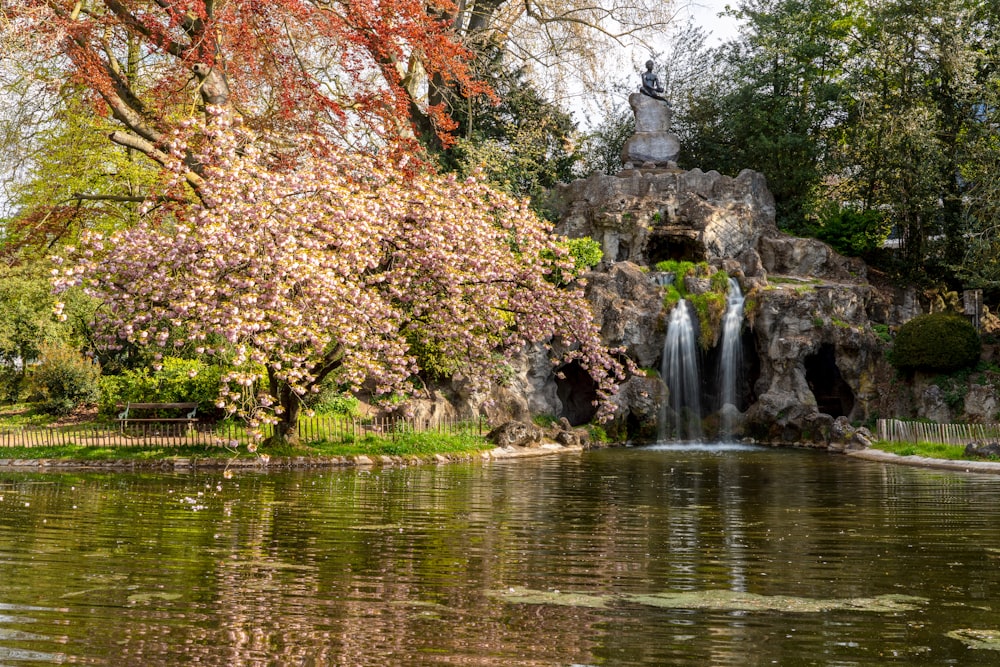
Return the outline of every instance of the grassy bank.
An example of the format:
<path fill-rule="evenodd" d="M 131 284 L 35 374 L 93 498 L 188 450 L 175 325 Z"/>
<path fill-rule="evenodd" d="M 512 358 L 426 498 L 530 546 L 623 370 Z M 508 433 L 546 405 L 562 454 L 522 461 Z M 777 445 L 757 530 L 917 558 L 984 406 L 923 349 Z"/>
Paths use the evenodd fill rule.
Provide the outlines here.
<path fill-rule="evenodd" d="M 913 443 L 880 441 L 874 444 L 873 448 L 901 456 L 919 456 L 947 460 L 974 461 L 1000 461 L 1000 458 L 994 457 L 985 458 L 966 456 L 964 452 L 964 445 L 955 445 L 925 442 Z"/>
<path fill-rule="evenodd" d="M 465 454 L 493 448 L 483 437 L 475 435 L 455 435 L 426 432 L 398 434 L 393 437 L 369 435 L 352 441 L 332 443 L 320 441 L 298 446 L 283 445 L 263 448 L 257 453 L 250 453 L 245 445 L 235 449 L 219 446 L 191 445 L 155 445 L 139 447 L 111 447 L 70 445 L 58 446 L 6 447 L 0 448 L 0 459 L 45 459 L 71 461 L 150 461 L 180 458 L 200 459 L 205 458 L 236 458 L 251 459 L 263 454 L 274 457 L 336 457 L 364 455 L 371 456 L 383 455 L 428 457 L 437 454 Z"/>
<path fill-rule="evenodd" d="M 184 426 L 178 431 L 172 427 L 163 432 L 158 427 L 139 433 L 124 429 L 114 420 L 101 420 L 94 407 L 60 418 L 44 413 L 32 403 L 0 406 L 0 429 L 5 435 L 0 440 L 0 459 L 43 459 L 90 462 L 111 461 L 151 461 L 183 458 L 188 459 L 252 459 L 264 454 L 271 457 L 303 457 L 395 456 L 428 458 L 436 455 L 469 454 L 492 448 L 481 435 L 484 431 L 481 424 L 453 422 L 415 425 L 405 421 L 364 422 L 346 417 L 319 417 L 299 419 L 301 442 L 296 446 L 286 445 L 262 447 L 259 452 L 251 453 L 246 444 L 250 440 L 241 425 L 230 422 L 202 425 L 195 431 Z M 239 441 L 244 443 L 236 447 L 228 447 L 221 444 Z"/>

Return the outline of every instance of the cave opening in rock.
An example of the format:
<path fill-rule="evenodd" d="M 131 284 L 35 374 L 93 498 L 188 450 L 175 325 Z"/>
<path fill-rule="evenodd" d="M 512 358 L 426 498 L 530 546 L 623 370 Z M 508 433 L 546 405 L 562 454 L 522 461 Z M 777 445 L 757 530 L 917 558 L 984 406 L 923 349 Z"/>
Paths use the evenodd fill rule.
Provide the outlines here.
<path fill-rule="evenodd" d="M 642 422 L 636 414 L 630 412 L 627 416 L 625 422 L 625 430 L 627 439 L 631 440 L 643 436 L 643 427 Z"/>
<path fill-rule="evenodd" d="M 836 362 L 836 354 L 835 347 L 831 344 L 825 342 L 815 354 L 808 355 L 805 359 L 806 380 L 816 400 L 819 412 L 831 415 L 832 417 L 849 416 L 854 407 L 855 397 L 850 387 L 842 377 Z"/>
<path fill-rule="evenodd" d="M 650 266 L 654 266 L 658 263 L 666 260 L 699 262 L 707 260 L 704 247 L 696 240 L 683 235 L 663 233 L 652 233 L 647 242 L 646 255 Z"/>
<path fill-rule="evenodd" d="M 589 423 L 596 414 L 597 408 L 594 403 L 597 399 L 597 385 L 586 370 L 575 360 L 557 369 L 556 382 L 557 395 L 562 404 L 562 412 L 559 416 L 567 419 L 571 425 L 576 426 Z"/>
<path fill-rule="evenodd" d="M 630 244 L 623 240 L 619 240 L 617 253 L 615 259 L 616 262 L 620 262 L 627 261 L 630 257 Z"/>

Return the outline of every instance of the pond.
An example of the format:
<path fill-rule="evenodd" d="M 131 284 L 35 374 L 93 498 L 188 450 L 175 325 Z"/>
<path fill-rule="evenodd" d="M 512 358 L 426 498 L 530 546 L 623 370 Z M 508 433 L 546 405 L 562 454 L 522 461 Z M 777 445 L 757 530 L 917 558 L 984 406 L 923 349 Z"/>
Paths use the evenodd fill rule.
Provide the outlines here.
<path fill-rule="evenodd" d="M 889 466 L 819 452 L 765 449 L 665 446 L 606 450 L 533 460 L 388 469 L 221 474 L 0 473 L 0 665 L 75 663 L 99 665 L 748 665 L 986 665 L 1000 662 L 1000 505 L 1000 477 Z"/>

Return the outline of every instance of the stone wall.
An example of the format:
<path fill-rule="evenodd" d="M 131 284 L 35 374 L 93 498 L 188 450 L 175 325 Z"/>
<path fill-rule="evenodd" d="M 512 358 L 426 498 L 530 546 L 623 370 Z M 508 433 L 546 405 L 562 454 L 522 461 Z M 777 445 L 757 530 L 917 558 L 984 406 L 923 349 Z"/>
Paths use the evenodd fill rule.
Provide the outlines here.
<path fill-rule="evenodd" d="M 725 258 L 738 258 L 744 250 L 755 247 L 763 234 L 778 232 L 774 226 L 774 201 L 761 174 L 747 170 L 734 178 L 710 172 L 657 169 L 647 170 L 631 169 L 614 176 L 598 174 L 556 188 L 548 204 L 560 219 L 556 231 L 569 237 L 589 236 L 601 243 L 606 265 L 627 261 L 648 267 L 664 260 L 720 261 Z"/>

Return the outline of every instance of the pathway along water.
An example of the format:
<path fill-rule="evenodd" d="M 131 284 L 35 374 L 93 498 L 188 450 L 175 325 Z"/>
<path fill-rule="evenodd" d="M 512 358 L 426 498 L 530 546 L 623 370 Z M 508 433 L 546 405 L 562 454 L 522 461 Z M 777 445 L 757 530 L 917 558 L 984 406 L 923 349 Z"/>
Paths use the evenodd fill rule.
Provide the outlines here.
<path fill-rule="evenodd" d="M 979 642 L 1000 627 L 1000 486 L 996 477 L 898 467 L 815 452 L 725 446 L 669 447 L 605 450 L 526 461 L 342 471 L 216 474 L 0 473 L 0 664 L 37 665 L 57 663 L 169 665 L 185 664 L 518 665 L 994 665 L 1000 655 Z"/>

